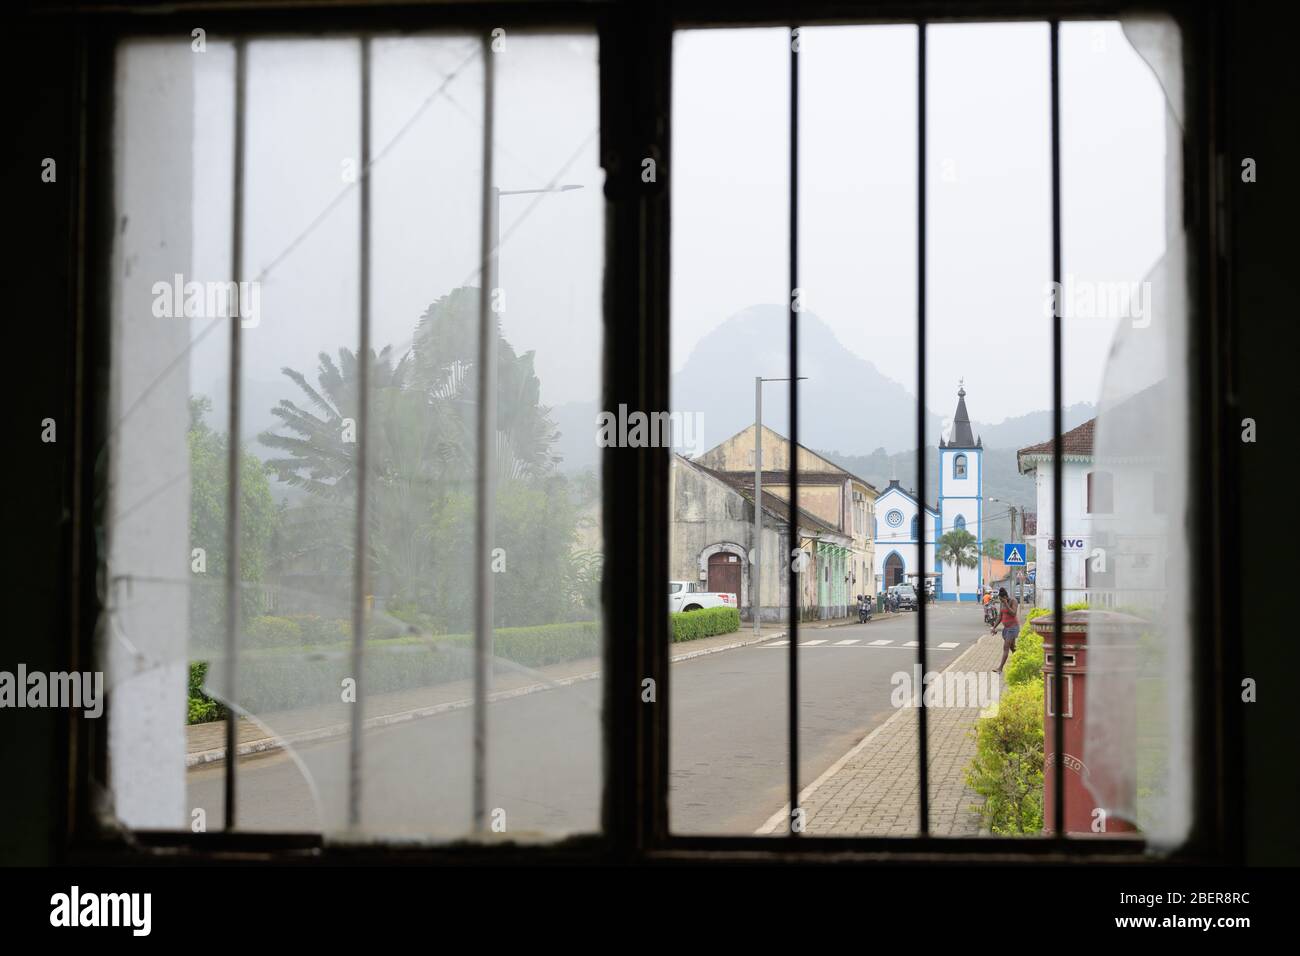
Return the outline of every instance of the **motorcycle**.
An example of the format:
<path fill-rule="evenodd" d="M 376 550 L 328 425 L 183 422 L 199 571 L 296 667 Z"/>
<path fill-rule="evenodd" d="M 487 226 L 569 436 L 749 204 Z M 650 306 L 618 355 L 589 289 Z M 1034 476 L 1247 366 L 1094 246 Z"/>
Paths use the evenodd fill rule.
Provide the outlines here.
<path fill-rule="evenodd" d="M 870 597 L 860 595 L 858 603 L 858 614 L 860 623 L 865 623 L 871 620 L 872 614 L 872 602 Z"/>
<path fill-rule="evenodd" d="M 991 601 L 984 606 L 984 623 L 991 628 L 995 626 L 999 619 L 999 611 L 995 602 Z"/>

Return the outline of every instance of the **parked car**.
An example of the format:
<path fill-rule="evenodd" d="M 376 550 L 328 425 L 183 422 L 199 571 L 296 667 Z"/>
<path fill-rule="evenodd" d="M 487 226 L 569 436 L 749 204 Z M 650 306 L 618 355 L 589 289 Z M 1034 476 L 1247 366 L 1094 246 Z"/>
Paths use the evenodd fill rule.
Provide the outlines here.
<path fill-rule="evenodd" d="M 669 612 L 692 611 L 715 607 L 738 607 L 737 595 L 724 592 L 709 592 L 701 590 L 698 583 L 686 581 L 670 581 L 669 586 Z"/>
<path fill-rule="evenodd" d="M 899 584 L 891 587 L 888 591 L 896 596 L 896 606 L 898 610 L 917 610 L 917 593 L 913 584 Z"/>

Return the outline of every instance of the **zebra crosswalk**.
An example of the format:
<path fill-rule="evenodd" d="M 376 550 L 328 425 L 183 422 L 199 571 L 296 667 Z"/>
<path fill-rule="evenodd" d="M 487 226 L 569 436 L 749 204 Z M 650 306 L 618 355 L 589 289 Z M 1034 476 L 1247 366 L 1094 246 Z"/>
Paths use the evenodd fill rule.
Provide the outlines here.
<path fill-rule="evenodd" d="M 815 639 L 798 641 L 798 647 L 819 647 L 898 648 L 918 648 L 918 641 L 899 641 L 884 639 L 865 641 L 861 639 L 848 639 L 837 641 L 832 643 L 825 639 Z M 943 642 L 935 645 L 928 645 L 928 649 L 949 650 L 960 646 L 959 642 Z M 791 642 L 787 639 L 766 642 L 759 647 L 766 648 L 788 647 Z"/>

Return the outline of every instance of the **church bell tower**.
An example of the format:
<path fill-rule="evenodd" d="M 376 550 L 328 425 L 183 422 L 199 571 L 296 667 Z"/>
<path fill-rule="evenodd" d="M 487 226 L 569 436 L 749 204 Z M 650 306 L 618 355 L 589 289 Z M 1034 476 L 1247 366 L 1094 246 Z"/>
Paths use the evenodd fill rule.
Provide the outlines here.
<path fill-rule="evenodd" d="M 964 380 L 959 386 L 956 412 L 947 438 L 940 437 L 939 486 L 940 541 L 948 531 L 964 529 L 975 539 L 975 567 L 957 567 L 954 563 L 942 563 L 937 556 L 940 546 L 936 546 L 936 570 L 941 572 L 937 589 L 938 599 L 948 601 L 976 601 L 982 581 L 982 447 L 982 440 L 973 434 L 965 400 Z"/>

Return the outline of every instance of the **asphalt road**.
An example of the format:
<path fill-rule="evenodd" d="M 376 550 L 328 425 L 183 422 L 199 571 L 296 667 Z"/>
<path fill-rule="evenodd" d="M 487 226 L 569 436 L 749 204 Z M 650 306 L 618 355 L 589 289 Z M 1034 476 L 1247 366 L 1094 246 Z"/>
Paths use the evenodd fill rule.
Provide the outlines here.
<path fill-rule="evenodd" d="M 672 665 L 670 697 L 670 827 L 680 833 L 751 833 L 787 800 L 787 647 L 770 642 L 699 657 Z M 601 680 L 592 680 L 491 704 L 489 715 L 489 805 L 501 814 L 508 834 L 579 832 L 597 830 L 601 782 L 600 729 Z M 916 615 L 908 613 L 862 625 L 799 629 L 801 783 L 809 784 L 890 714 L 891 674 L 913 668 Z M 464 710 L 368 731 L 364 739 L 363 828 L 385 836 L 455 838 L 471 830 L 471 710 Z M 346 818 L 348 745 L 345 738 L 239 762 L 239 826 L 247 830 L 341 832 Z M 929 667 L 940 670 L 984 633 L 978 607 L 929 606 Z M 202 807 L 214 825 L 222 818 L 222 767 L 197 767 L 188 774 L 190 808 Z"/>

